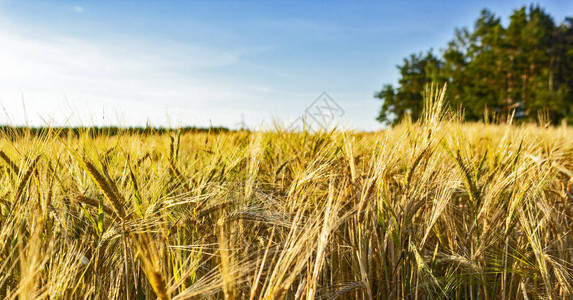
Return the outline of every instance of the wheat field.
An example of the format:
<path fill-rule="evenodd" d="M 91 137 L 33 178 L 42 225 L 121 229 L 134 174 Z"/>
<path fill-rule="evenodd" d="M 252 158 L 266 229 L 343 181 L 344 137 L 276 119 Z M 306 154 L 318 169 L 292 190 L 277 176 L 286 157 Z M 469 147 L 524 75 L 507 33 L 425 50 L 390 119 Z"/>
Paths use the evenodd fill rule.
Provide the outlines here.
<path fill-rule="evenodd" d="M 418 122 L 409 122 L 375 133 L 334 131 L 312 133 L 277 130 L 249 132 L 189 133 L 147 133 L 93 134 L 87 129 L 79 134 L 63 133 L 56 129 L 36 135 L 27 130 L 3 133 L 0 139 L 0 296 L 11 299 L 430 299 L 563 299 L 573 297 L 573 172 L 573 130 L 564 126 L 554 127 L 543 124 L 462 123 L 459 112 L 444 110 L 444 90 L 428 90 L 424 118 Z"/>

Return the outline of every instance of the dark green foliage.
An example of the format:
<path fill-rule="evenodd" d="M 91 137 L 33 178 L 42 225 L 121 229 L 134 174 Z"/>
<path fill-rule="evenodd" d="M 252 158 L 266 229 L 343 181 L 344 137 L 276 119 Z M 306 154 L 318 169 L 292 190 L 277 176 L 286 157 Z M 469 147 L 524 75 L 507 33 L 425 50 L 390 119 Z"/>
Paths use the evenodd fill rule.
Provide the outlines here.
<path fill-rule="evenodd" d="M 425 85 L 433 81 L 439 81 L 443 78 L 440 75 L 440 71 L 443 67 L 443 63 L 430 51 L 424 56 L 421 54 L 416 55 L 412 54 L 409 58 L 404 59 L 404 64 L 399 67 L 401 75 L 400 86 L 397 90 L 390 85 L 386 85 L 376 96 L 384 101 L 381 112 L 377 120 L 381 122 L 389 121 L 395 116 L 401 117 L 406 114 L 411 114 L 413 119 L 417 120 L 421 115 L 423 104 L 423 97 L 422 92 L 425 88 Z"/>
<path fill-rule="evenodd" d="M 472 30 L 466 28 L 456 29 L 455 36 L 441 52 L 441 57 L 437 57 L 428 52 L 426 56 L 412 55 L 404 60 L 403 64 L 398 66 L 401 74 L 398 87 L 386 84 L 375 96 L 384 101 L 377 120 L 394 125 L 408 115 L 415 121 L 420 117 L 423 85 L 433 81 L 449 83 L 448 102 L 455 107 L 463 106 L 466 120 L 482 120 L 487 109 L 504 121 L 510 114 L 515 114 L 516 119 L 536 120 L 541 113 L 551 122 L 556 123 L 564 119 L 573 123 L 573 18 L 568 17 L 559 25 L 555 24 L 553 18 L 538 6 L 532 5 L 528 8 L 522 7 L 514 11 L 507 26 L 503 26 L 499 17 L 487 9 L 483 9 Z"/>

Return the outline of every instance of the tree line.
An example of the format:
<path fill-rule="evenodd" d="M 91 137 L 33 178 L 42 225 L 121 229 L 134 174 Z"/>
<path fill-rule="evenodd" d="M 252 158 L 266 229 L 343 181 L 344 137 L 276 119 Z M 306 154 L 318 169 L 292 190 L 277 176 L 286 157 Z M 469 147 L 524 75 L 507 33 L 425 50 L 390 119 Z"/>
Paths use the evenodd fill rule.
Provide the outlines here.
<path fill-rule="evenodd" d="M 117 127 L 113 126 L 99 127 L 94 126 L 90 127 L 86 126 L 72 127 L 37 127 L 0 125 L 0 137 L 7 138 L 11 140 L 25 136 L 46 136 L 51 134 L 55 134 L 61 137 L 65 137 L 69 136 L 78 137 L 85 135 L 95 138 L 101 136 L 132 135 L 160 135 L 172 133 L 178 133 L 182 134 L 191 133 L 225 133 L 231 130 L 225 127 L 197 127 L 191 126 L 174 128 L 156 127 Z"/>
<path fill-rule="evenodd" d="M 507 26 L 503 26 L 500 17 L 487 9 L 483 9 L 472 30 L 465 28 L 456 28 L 454 37 L 441 52 L 440 56 L 435 55 L 431 49 L 425 53 L 413 54 L 403 60 L 403 64 L 397 66 L 400 72 L 398 87 L 387 84 L 374 96 L 384 101 L 377 120 L 389 124 L 397 124 L 407 115 L 415 121 L 421 116 L 425 85 L 432 82 L 448 82 L 448 104 L 457 107 L 463 107 L 465 119 L 471 121 L 482 120 L 486 111 L 503 119 L 512 113 L 516 119 L 535 120 L 541 113 L 550 121 L 556 123 L 566 120 L 569 124 L 573 123 L 573 17 L 567 17 L 558 26 L 547 12 L 537 5 L 529 5 L 513 11 Z"/>

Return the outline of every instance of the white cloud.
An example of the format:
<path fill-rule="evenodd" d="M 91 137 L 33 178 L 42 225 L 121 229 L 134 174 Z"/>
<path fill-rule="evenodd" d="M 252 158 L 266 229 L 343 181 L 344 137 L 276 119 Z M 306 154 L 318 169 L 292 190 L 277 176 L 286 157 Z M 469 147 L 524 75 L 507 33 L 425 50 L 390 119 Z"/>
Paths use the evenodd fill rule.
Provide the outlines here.
<path fill-rule="evenodd" d="M 123 125 L 144 125 L 148 119 L 155 125 L 166 125 L 166 115 L 171 115 L 171 125 L 219 125 L 232 126 L 240 120 L 242 112 L 256 117 L 257 105 L 251 101 L 254 92 L 246 84 L 239 81 L 233 82 L 207 75 L 209 69 L 232 65 L 239 62 L 241 54 L 202 47 L 163 42 L 159 47 L 148 42 L 135 40 L 111 41 L 99 41 L 44 34 L 29 31 L 0 29 L 0 65 L 3 69 L 0 73 L 0 103 L 7 112 L 6 116 L 0 115 L 0 123 L 43 125 L 45 119 L 60 125 L 65 123 L 91 125 L 99 125 L 119 122 Z"/>
<path fill-rule="evenodd" d="M 84 8 L 83 6 L 77 5 L 73 7 L 73 10 L 78 13 L 83 13 L 85 9 Z"/>

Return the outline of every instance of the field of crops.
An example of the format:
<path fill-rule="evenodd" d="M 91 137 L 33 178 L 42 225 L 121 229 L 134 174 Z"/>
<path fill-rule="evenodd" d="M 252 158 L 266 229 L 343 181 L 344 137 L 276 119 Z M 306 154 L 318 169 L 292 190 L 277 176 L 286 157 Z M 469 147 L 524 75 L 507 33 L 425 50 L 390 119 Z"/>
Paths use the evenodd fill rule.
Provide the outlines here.
<path fill-rule="evenodd" d="M 343 132 L 291 133 L 279 130 L 266 132 L 170 133 L 66 134 L 55 131 L 37 135 L 27 132 L 10 133 L 0 136 L 0 294 L 3 298 L 176 299 L 397 299 L 472 298 L 489 299 L 522 298 L 564 299 L 573 297 L 573 179 L 573 129 L 528 125 L 461 123 L 457 114 L 443 111 L 442 97 L 434 93 L 421 122 L 407 123 L 376 133 Z"/>

